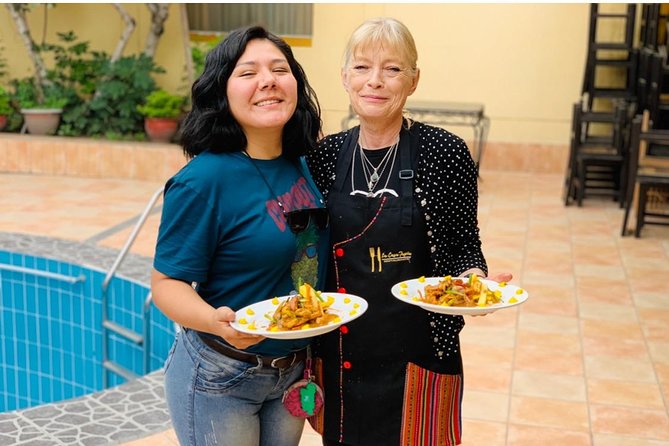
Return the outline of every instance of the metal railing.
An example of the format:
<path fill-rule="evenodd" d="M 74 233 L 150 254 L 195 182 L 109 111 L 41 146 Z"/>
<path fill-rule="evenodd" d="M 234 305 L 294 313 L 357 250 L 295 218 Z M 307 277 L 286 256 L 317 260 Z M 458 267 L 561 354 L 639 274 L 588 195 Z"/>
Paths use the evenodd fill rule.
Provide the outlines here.
<path fill-rule="evenodd" d="M 74 284 L 80 282 L 84 282 L 87 278 L 82 274 L 78 276 L 72 276 L 55 273 L 32 268 L 4 264 L 0 264 L 0 270 L 4 270 L 9 271 L 27 274 L 65 282 L 70 284 Z"/>
<path fill-rule="evenodd" d="M 106 371 L 111 371 L 128 380 L 135 379 L 138 375 L 114 361 L 109 359 L 109 348 L 108 343 L 110 334 L 114 333 L 127 339 L 143 347 L 143 374 L 148 373 L 150 365 L 150 309 L 152 297 L 150 290 L 145 299 L 143 306 L 143 332 L 140 334 L 126 328 L 108 318 L 108 291 L 110 283 L 126 256 L 155 205 L 165 189 L 161 187 L 153 194 L 111 267 L 107 273 L 102 284 L 102 294 L 101 298 L 102 312 L 102 354 L 103 376 L 103 387 L 107 388 L 108 380 Z"/>

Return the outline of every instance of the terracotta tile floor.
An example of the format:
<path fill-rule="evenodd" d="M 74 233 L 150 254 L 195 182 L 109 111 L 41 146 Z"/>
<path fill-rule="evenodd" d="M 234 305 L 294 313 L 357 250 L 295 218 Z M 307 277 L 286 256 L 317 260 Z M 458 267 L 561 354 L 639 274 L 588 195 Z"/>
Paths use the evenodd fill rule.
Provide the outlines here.
<path fill-rule="evenodd" d="M 564 207 L 561 200 L 561 175 L 483 171 L 480 198 L 480 222 L 484 247 L 491 271 L 512 271 L 515 282 L 530 291 L 530 300 L 520 307 L 482 317 L 469 318 L 461 336 L 466 376 L 463 413 L 465 446 L 542 446 L 559 445 L 582 446 L 669 446 L 669 227 L 646 226 L 640 239 L 620 236 L 622 212 L 615 203 L 602 199 L 586 199 L 583 207 Z M 31 233 L 121 247 L 130 230 L 127 221 L 140 214 L 159 183 L 119 180 L 0 174 L 0 231 Z M 159 216 L 154 213 L 132 249 L 135 253 L 152 256 Z M 125 444 L 137 446 L 178 444 L 172 431 Z M 320 446 L 319 436 L 307 428 L 300 446 Z"/>

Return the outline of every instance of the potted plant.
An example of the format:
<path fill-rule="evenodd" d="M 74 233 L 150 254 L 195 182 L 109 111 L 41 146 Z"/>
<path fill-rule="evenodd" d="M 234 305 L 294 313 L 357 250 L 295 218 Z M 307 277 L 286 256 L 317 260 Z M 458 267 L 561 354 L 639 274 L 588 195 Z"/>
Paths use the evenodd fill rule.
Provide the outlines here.
<path fill-rule="evenodd" d="M 170 142 L 178 130 L 179 123 L 186 100 L 185 96 L 171 94 L 159 88 L 148 95 L 144 104 L 137 107 L 137 111 L 145 117 L 144 124 L 145 131 L 151 141 L 162 142 Z"/>
<path fill-rule="evenodd" d="M 13 113 L 13 109 L 10 104 L 10 96 L 4 88 L 0 86 L 0 132 L 4 129 L 6 125 L 8 120 L 8 116 Z"/>
<path fill-rule="evenodd" d="M 20 112 L 23 116 L 24 120 L 24 125 L 27 131 L 32 134 L 45 135 L 50 135 L 55 134 L 60 122 L 61 115 L 63 111 L 63 107 L 67 104 L 68 100 L 64 92 L 56 85 L 51 85 L 43 89 L 43 97 L 39 98 L 36 88 L 31 79 L 25 79 L 18 81 L 14 81 L 15 91 L 15 98 L 18 103 Z"/>

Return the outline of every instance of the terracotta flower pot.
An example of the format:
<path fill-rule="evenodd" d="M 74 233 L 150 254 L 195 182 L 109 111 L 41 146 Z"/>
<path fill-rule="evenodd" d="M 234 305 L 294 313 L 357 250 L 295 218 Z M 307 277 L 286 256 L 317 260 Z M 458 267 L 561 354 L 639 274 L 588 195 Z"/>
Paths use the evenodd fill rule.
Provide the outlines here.
<path fill-rule="evenodd" d="M 179 121 L 177 118 L 152 118 L 146 117 L 144 123 L 145 131 L 151 141 L 158 142 L 169 143 L 177 132 Z"/>
<path fill-rule="evenodd" d="M 6 115 L 0 115 L 0 131 L 2 131 L 5 127 L 7 123 L 8 119 Z"/>
<path fill-rule="evenodd" d="M 54 135 L 60 123 L 62 109 L 21 109 L 24 118 L 24 122 L 27 130 L 30 134 L 41 135 Z"/>

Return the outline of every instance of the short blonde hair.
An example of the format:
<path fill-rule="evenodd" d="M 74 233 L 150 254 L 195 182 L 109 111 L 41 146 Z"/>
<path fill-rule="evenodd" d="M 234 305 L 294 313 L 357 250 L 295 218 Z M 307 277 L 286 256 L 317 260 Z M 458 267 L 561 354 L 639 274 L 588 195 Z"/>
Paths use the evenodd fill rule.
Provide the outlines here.
<path fill-rule="evenodd" d="M 343 65 L 346 69 L 357 53 L 366 49 L 381 46 L 385 46 L 397 52 L 410 71 L 412 76 L 416 74 L 417 66 L 417 52 L 414 40 L 408 28 L 401 22 L 393 18 L 380 17 L 367 20 L 360 25 L 352 34 L 345 49 Z"/>

